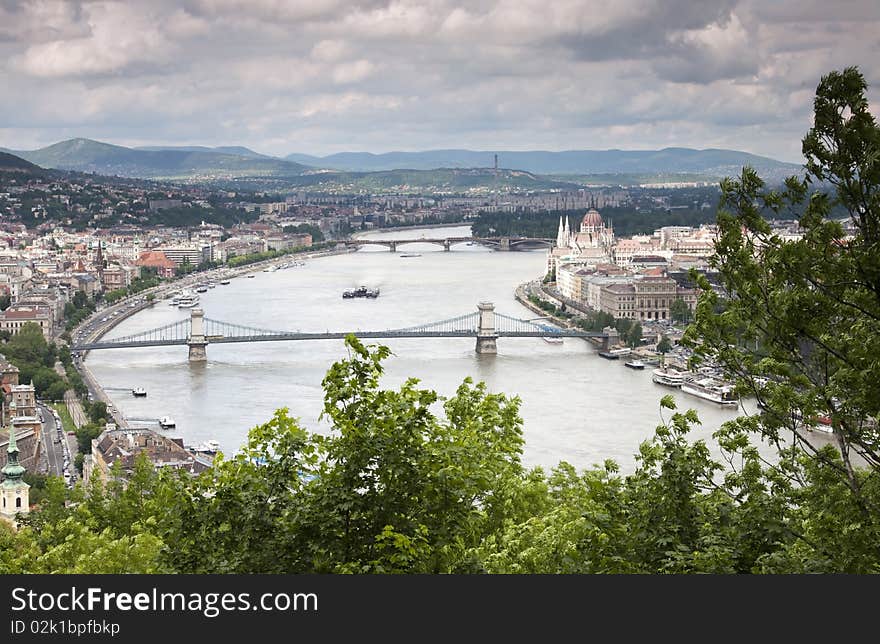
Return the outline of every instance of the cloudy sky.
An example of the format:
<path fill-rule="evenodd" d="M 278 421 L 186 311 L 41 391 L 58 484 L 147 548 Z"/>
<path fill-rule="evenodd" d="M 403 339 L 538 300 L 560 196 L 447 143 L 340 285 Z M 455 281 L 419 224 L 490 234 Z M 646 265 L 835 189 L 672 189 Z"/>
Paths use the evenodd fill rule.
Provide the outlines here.
<path fill-rule="evenodd" d="M 87 137 L 125 145 L 174 144 L 245 145 L 264 153 L 415 150 L 434 148 L 507 149 L 644 149 L 671 146 L 734 148 L 797 162 L 803 133 L 809 128 L 812 96 L 823 73 L 858 64 L 871 86 L 869 97 L 875 114 L 880 113 L 880 3 L 876 0 L 613 0 L 221 0 L 101 2 L 0 0 L 0 146 L 25 150 L 73 137 Z"/>

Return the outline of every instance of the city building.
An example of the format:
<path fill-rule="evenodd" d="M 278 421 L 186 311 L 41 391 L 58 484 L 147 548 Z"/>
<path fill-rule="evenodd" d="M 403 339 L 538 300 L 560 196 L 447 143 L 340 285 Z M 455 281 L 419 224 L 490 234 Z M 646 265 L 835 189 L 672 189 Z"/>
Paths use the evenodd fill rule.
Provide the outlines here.
<path fill-rule="evenodd" d="M 153 466 L 184 470 L 192 474 L 198 474 L 211 466 L 210 462 L 195 455 L 184 448 L 181 439 L 172 439 L 149 429 L 116 428 L 110 424 L 98 437 L 92 440 L 91 454 L 84 460 L 83 475 L 84 485 L 88 486 L 96 475 L 104 485 L 110 480 L 112 468 L 118 463 L 123 479 L 132 473 L 137 458 L 144 454 Z"/>
<path fill-rule="evenodd" d="M 49 308 L 38 306 L 34 307 L 17 305 L 13 305 L 5 311 L 0 312 L 0 330 L 9 332 L 12 335 L 17 334 L 24 325 L 31 322 L 38 325 L 47 341 L 52 341 L 52 316 Z"/>
<path fill-rule="evenodd" d="M 174 277 L 175 273 L 176 264 L 172 261 L 160 250 L 154 250 L 152 251 L 144 251 L 136 262 L 136 266 L 143 268 L 147 268 L 156 269 L 158 277 Z"/>

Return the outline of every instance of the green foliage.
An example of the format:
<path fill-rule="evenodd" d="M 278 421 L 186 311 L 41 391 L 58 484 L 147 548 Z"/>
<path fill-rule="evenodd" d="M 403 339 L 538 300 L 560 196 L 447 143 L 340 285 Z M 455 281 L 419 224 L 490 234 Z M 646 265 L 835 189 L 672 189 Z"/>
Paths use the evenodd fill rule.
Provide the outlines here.
<path fill-rule="evenodd" d="M 662 335 L 660 340 L 657 345 L 656 349 L 659 353 L 664 354 L 669 352 L 672 348 L 672 344 L 670 340 L 666 335 Z"/>
<path fill-rule="evenodd" d="M 325 238 L 323 233 L 319 227 L 311 224 L 301 224 L 285 226 L 282 229 L 284 233 L 297 233 L 302 234 L 307 233 L 311 235 L 313 243 L 323 242 Z"/>
<path fill-rule="evenodd" d="M 673 301 L 670 305 L 670 316 L 673 322 L 686 323 L 690 321 L 692 317 L 692 311 L 686 302 L 680 298 Z"/>
<path fill-rule="evenodd" d="M 89 405 L 87 410 L 88 416 L 92 423 L 99 423 L 104 422 L 108 419 L 107 404 L 101 401 L 95 401 Z"/>

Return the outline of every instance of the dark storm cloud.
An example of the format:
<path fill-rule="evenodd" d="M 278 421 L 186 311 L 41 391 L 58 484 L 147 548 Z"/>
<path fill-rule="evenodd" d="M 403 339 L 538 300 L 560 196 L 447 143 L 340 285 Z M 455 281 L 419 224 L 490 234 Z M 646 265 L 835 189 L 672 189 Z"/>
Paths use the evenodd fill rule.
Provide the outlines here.
<path fill-rule="evenodd" d="M 857 63 L 871 83 L 880 84 L 874 62 L 880 49 L 880 4 L 874 1 L 825 4 L 815 1 L 707 0 L 703 2 L 631 0 L 482 0 L 470 3 L 453 0 L 206 0 L 133 2 L 32 0 L 27 2 L 0 1 L 0 85 L 7 100 L 0 101 L 0 147 L 34 147 L 77 135 L 127 144 L 171 143 L 242 144 L 270 153 L 470 147 L 563 149 L 568 148 L 732 147 L 792 160 L 798 159 L 800 138 L 809 125 L 812 94 L 822 74 Z"/>

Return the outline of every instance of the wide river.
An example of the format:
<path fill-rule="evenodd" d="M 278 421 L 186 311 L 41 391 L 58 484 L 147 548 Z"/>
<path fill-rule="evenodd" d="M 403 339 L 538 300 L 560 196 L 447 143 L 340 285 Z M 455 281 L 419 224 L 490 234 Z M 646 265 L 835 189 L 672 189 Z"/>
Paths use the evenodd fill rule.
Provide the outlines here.
<path fill-rule="evenodd" d="M 475 312 L 478 301 L 492 301 L 498 312 L 524 319 L 536 317 L 513 298 L 516 285 L 544 274 L 545 251 L 499 252 L 462 244 L 445 253 L 441 247 L 423 243 L 403 246 L 393 254 L 383 247 L 368 247 L 354 253 L 308 259 L 304 266 L 240 277 L 201 294 L 201 308 L 212 319 L 273 330 L 334 331 L 394 329 Z M 521 397 L 526 464 L 551 467 L 563 459 L 582 469 L 614 458 L 626 473 L 632 470 L 639 443 L 651 436 L 660 419 L 659 398 L 673 391 L 652 383 L 650 370 L 634 371 L 599 357 L 585 340 L 566 339 L 562 345 L 552 345 L 538 338 L 499 339 L 497 356 L 477 355 L 473 339 L 413 339 L 383 340 L 395 354 L 386 363 L 385 387 L 396 387 L 409 377 L 418 377 L 424 386 L 450 396 L 466 376 L 486 382 L 490 390 Z M 310 430 L 327 432 L 327 423 L 318 420 L 322 407 L 322 379 L 331 363 L 347 355 L 342 341 L 301 341 L 209 345 L 207 365 L 189 365 L 185 346 L 94 351 L 87 358 L 90 369 L 128 419 L 153 419 L 170 414 L 178 424 L 171 434 L 182 436 L 188 445 L 215 438 L 228 454 L 244 443 L 248 429 L 269 419 L 277 408 L 286 407 Z M 118 325 L 106 338 L 139 332 L 186 318 L 191 313 L 162 301 Z M 676 391 L 679 408 L 696 408 L 703 425 L 693 432 L 693 438 L 707 438 L 723 422 L 738 413 Z M 470 235 L 468 227 L 368 233 L 370 239 L 395 239 Z M 341 299 L 341 291 L 361 284 L 382 289 L 378 299 Z M 118 388 L 146 387 L 147 398 L 136 398 Z M 419 257 L 400 257 L 406 253 L 419 253 Z"/>

